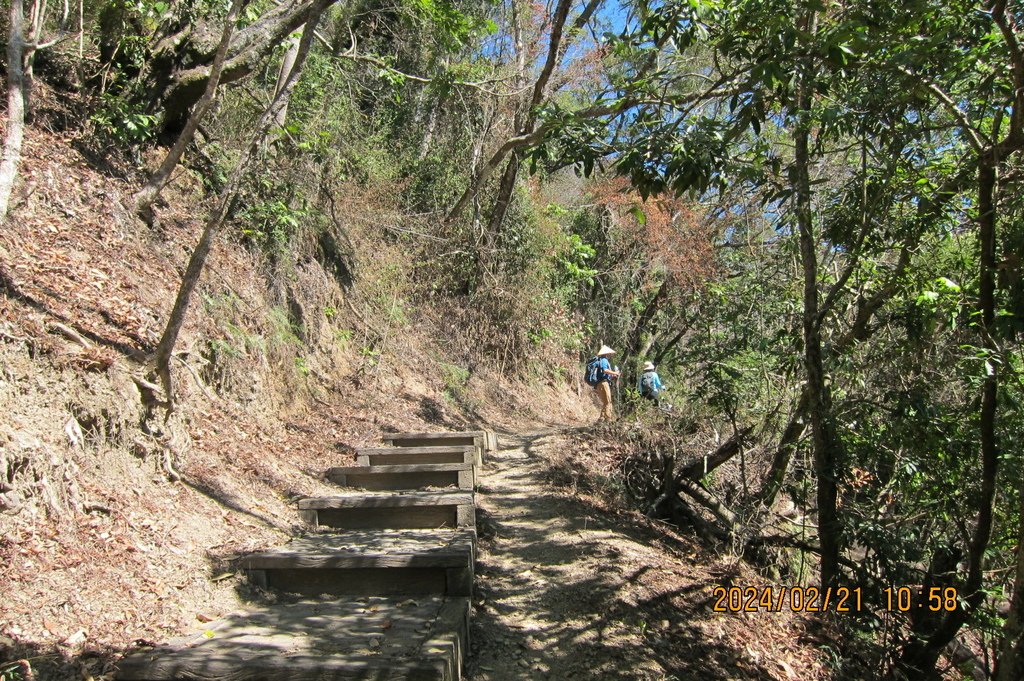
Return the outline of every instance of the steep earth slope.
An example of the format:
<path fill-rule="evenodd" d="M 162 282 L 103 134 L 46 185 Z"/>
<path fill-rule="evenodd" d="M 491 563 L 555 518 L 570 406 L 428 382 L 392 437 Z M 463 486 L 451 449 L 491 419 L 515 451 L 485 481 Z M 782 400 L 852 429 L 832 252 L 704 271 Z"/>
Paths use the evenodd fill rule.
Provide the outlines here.
<path fill-rule="evenodd" d="M 202 219 L 201 187 L 185 172 L 168 191 L 159 226 L 151 230 L 128 217 L 129 182 L 100 172 L 73 148 L 74 140 L 31 128 L 11 219 L 0 235 L 0 582 L 4 584 L 0 610 L 0 673 L 13 678 L 33 668 L 36 678 L 100 678 L 122 650 L 139 640 L 158 640 L 202 628 L 205 622 L 243 606 L 249 588 L 229 571 L 227 560 L 241 552 L 281 543 L 294 527 L 294 499 L 328 489 L 321 477 L 326 467 L 350 462 L 354 447 L 377 442 L 382 431 L 440 429 L 524 421 L 578 421 L 583 407 L 565 384 L 527 388 L 484 374 L 468 374 L 454 387 L 441 366 L 444 356 L 429 339 L 435 322 L 426 308 L 410 319 L 376 320 L 372 304 L 344 291 L 314 258 L 301 262 L 284 278 L 270 276 L 263 261 L 229 237 L 216 244 L 173 363 L 179 404 L 171 416 L 146 404 L 135 379 L 145 376 L 145 358 L 153 350 Z"/>

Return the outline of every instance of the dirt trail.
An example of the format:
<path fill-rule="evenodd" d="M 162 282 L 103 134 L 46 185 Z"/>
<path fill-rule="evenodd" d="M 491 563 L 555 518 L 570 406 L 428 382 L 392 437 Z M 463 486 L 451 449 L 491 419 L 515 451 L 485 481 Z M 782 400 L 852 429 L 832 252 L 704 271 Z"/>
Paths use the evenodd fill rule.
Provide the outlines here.
<path fill-rule="evenodd" d="M 710 597 L 716 566 L 699 566 L 698 549 L 631 514 L 612 515 L 551 485 L 549 471 L 569 441 L 557 430 L 521 436 L 501 436 L 501 450 L 491 455 L 479 477 L 478 503 L 480 542 L 468 677 L 476 681 L 502 681 L 510 679 L 764 679 L 813 678 L 813 674 L 794 676 L 793 664 L 802 666 L 789 655 L 777 655 L 779 644 L 796 633 L 779 631 L 780 639 L 764 641 L 750 629 L 752 621 L 711 612 Z M 760 622 L 777 629 L 782 622 Z"/>

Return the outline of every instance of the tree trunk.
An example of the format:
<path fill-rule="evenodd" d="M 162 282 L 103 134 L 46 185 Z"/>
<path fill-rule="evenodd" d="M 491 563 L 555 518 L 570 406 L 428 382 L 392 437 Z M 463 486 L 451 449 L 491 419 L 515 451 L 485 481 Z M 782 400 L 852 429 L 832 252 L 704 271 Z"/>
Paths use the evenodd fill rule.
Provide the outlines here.
<path fill-rule="evenodd" d="M 478 274 L 491 269 L 494 253 L 501 240 L 501 228 L 514 191 L 520 165 L 520 160 L 517 152 L 513 152 L 510 156 L 500 182 L 495 204 L 484 235 L 483 250 L 478 259 Z"/>
<path fill-rule="evenodd" d="M 568 43 L 563 44 L 563 34 L 568 13 L 572 4 L 571 0 L 559 0 L 552 15 L 547 57 L 533 88 L 529 103 L 525 110 L 517 110 L 514 123 L 515 135 L 499 147 L 481 169 L 479 174 L 461 196 L 445 218 L 446 223 L 457 218 L 473 198 L 481 185 L 501 163 L 506 155 L 537 141 L 543 137 L 544 125 L 536 129 L 537 108 L 543 102 L 552 73 L 563 56 Z M 518 5 L 513 3 L 513 27 L 520 77 L 516 80 L 518 88 L 525 80 L 525 51 L 523 43 Z M 574 22 L 569 33 L 583 29 L 603 0 L 591 0 Z M 598 116 L 623 109 L 621 104 L 609 108 L 604 106 L 594 107 L 576 114 L 584 117 Z M 492 215 L 504 218 L 504 209 L 499 212 L 497 208 Z M 519 160 L 515 159 L 516 173 L 518 169 Z M 510 173 L 508 164 L 506 174 Z"/>
<path fill-rule="evenodd" d="M 747 427 L 734 433 L 727 441 L 723 443 L 713 452 L 683 469 L 677 477 L 681 480 L 687 480 L 698 482 L 709 473 L 728 461 L 741 451 L 741 446 L 753 429 L 753 425 Z"/>
<path fill-rule="evenodd" d="M 1009 613 L 1002 630 L 1002 644 L 998 655 L 994 677 L 996 681 L 1016 681 L 1024 678 L 1024 475 L 1019 481 L 1018 495 L 1019 493 L 1017 556 L 1016 571 Z"/>
<path fill-rule="evenodd" d="M 687 480 L 679 481 L 679 491 L 694 499 L 715 516 L 723 525 L 727 533 L 731 533 L 734 529 L 738 522 L 738 518 L 729 508 L 701 486 Z"/>
<path fill-rule="evenodd" d="M 807 423 L 807 409 L 809 402 L 809 394 L 806 387 L 801 391 L 801 396 L 792 413 L 776 449 L 770 469 L 756 497 L 759 502 L 767 507 L 771 507 L 784 483 L 796 445 L 806 429 Z"/>
<path fill-rule="evenodd" d="M 24 89 L 25 85 L 23 66 L 23 42 L 24 10 L 23 0 L 11 0 L 10 11 L 10 28 L 7 50 L 8 112 L 2 162 L 0 162 L 0 225 L 6 224 L 7 213 L 15 179 L 19 168 L 24 131 L 25 109 Z"/>
<path fill-rule="evenodd" d="M 513 150 L 507 162 L 500 181 L 494 205 L 483 238 L 484 251 L 477 256 L 477 280 L 482 273 L 490 269 L 494 250 L 501 239 L 501 229 L 510 204 L 517 179 L 521 161 L 518 151 Z M 513 38 L 517 70 L 514 82 L 517 91 L 525 89 L 527 81 L 527 71 L 526 50 L 523 37 L 523 19 L 519 3 L 515 0 L 511 3 Z M 534 116 L 521 97 L 517 97 L 513 119 L 513 129 L 519 132 L 528 132 L 533 126 Z"/>
<path fill-rule="evenodd" d="M 288 77 L 294 67 L 304 29 L 300 27 L 297 32 L 289 37 L 288 41 L 288 46 L 282 60 L 279 70 L 274 92 L 275 96 L 279 94 L 287 83 Z M 287 122 L 288 107 L 290 103 L 290 99 L 286 99 L 277 114 L 274 121 L 274 127 L 279 128 L 284 128 Z"/>
<path fill-rule="evenodd" d="M 796 219 L 799 233 L 800 253 L 803 272 L 803 325 L 804 363 L 807 380 L 806 386 L 813 442 L 812 449 L 817 482 L 817 497 L 819 540 L 821 547 L 820 580 L 822 589 L 838 586 L 841 531 L 837 509 L 836 450 L 837 440 L 833 431 L 829 390 L 826 384 L 819 325 L 819 299 L 817 264 L 817 242 L 814 234 L 811 203 L 809 142 L 810 138 L 810 117 L 813 75 L 811 65 L 805 61 L 799 79 L 796 104 L 795 156 L 793 177 Z M 815 18 L 813 12 L 806 18 L 809 32 L 814 33 Z"/>
<path fill-rule="evenodd" d="M 658 289 L 642 310 L 633 324 L 626 339 L 622 358 L 624 366 L 636 366 L 630 363 L 636 358 L 644 331 L 646 330 L 660 309 L 661 305 L 667 297 L 671 283 L 666 279 L 660 284 Z M 632 385 L 636 376 L 630 375 L 625 378 Z"/>
<path fill-rule="evenodd" d="M 430 151 L 439 115 L 440 103 L 438 100 L 432 98 L 429 105 L 429 112 L 423 138 L 421 142 L 417 160 L 421 162 L 426 159 Z"/>
<path fill-rule="evenodd" d="M 150 74 L 154 86 L 153 109 L 163 114 L 162 126 L 165 133 L 181 129 L 191 108 L 201 97 L 212 74 L 212 65 L 218 45 L 207 27 L 200 26 L 181 31 L 160 40 L 154 49 L 150 67 Z M 255 22 L 232 35 L 220 77 L 221 84 L 231 83 L 247 76 L 279 45 L 313 16 L 318 16 L 338 0 L 292 0 L 273 7 Z"/>
<path fill-rule="evenodd" d="M 317 23 L 324 8 L 330 3 L 325 1 L 318 4 L 319 9 L 308 17 L 307 27 L 301 40 L 294 64 L 285 83 L 261 117 L 249 144 L 241 156 L 224 188 L 218 197 L 216 206 L 205 225 L 204 230 L 190 259 L 169 318 L 155 355 L 155 370 L 162 382 L 169 414 L 174 404 L 170 368 L 170 360 L 188 308 L 189 303 L 213 243 L 251 161 L 255 155 L 263 138 L 295 86 L 314 37 Z"/>
<path fill-rule="evenodd" d="M 652 362 L 659 365 L 672 349 L 675 348 L 692 326 L 695 321 L 699 318 L 699 311 L 688 319 L 684 319 L 684 323 L 677 333 L 670 339 L 663 344 L 653 358 Z"/>
<path fill-rule="evenodd" d="M 834 359 L 843 357 L 856 343 L 868 340 L 879 329 L 870 325 L 875 316 L 898 291 L 900 281 L 911 262 L 911 256 L 920 240 L 920 234 L 907 240 L 901 249 L 899 257 L 891 275 L 871 296 L 858 301 L 856 312 L 849 329 L 831 344 L 828 350 L 828 356 Z M 795 446 L 807 428 L 809 397 L 805 387 L 777 447 L 770 470 L 757 497 L 764 505 L 771 507 L 784 482 Z M 939 190 L 920 200 L 917 211 L 922 222 L 935 219 L 964 187 L 964 178 L 959 175 L 948 180 Z"/>
<path fill-rule="evenodd" d="M 230 40 L 236 20 L 244 1 L 235 0 L 232 4 L 224 25 L 220 42 L 211 69 L 211 73 L 204 93 L 188 120 L 182 131 L 157 170 L 136 195 L 136 213 L 148 222 L 152 222 L 152 205 L 163 188 L 169 180 L 180 159 L 213 102 Z"/>
<path fill-rule="evenodd" d="M 967 576 L 961 591 L 965 606 L 944 615 L 929 635 L 915 637 L 905 645 L 894 674 L 936 676 L 935 666 L 942 651 L 955 637 L 971 613 L 983 603 L 985 594 L 982 590 L 985 552 L 990 542 L 994 518 L 994 504 L 999 456 L 999 447 L 996 435 L 998 395 L 999 363 L 992 361 L 986 364 L 986 374 L 982 385 L 979 421 L 981 477 L 980 494 L 976 524 L 968 549 L 967 560 L 968 567 Z M 994 200 L 997 160 L 993 149 L 989 148 L 980 154 L 978 172 L 978 209 L 980 260 L 978 309 L 981 314 L 980 338 L 982 346 L 994 357 L 998 349 L 995 340 L 996 217 Z"/>

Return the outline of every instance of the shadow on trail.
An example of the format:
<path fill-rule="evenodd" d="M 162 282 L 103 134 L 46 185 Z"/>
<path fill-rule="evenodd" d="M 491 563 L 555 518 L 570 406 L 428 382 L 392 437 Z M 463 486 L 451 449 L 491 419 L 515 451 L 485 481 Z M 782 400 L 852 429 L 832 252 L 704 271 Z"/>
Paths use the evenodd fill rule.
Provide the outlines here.
<path fill-rule="evenodd" d="M 291 679 L 391 678 L 390 671 L 399 666 L 410 675 L 400 678 L 443 678 L 430 673 L 435 669 L 448 667 L 436 648 L 457 648 L 454 637 L 424 629 L 424 623 L 451 616 L 454 606 L 440 597 L 423 597 L 395 606 L 388 599 L 373 597 L 299 597 L 267 594 L 265 598 L 252 598 L 250 610 L 225 616 L 196 634 L 136 652 L 117 663 L 120 679 Z M 429 648 L 432 655 L 421 654 Z"/>
<path fill-rule="evenodd" d="M 494 681 L 517 679 L 773 679 L 778 669 L 771 660 L 753 661 L 744 649 L 748 641 L 709 637 L 708 626 L 718 614 L 712 611 L 715 576 L 691 568 L 693 545 L 684 553 L 682 543 L 625 517 L 611 518 L 607 510 L 561 493 L 549 482 L 550 463 L 539 452 L 561 430 L 530 435 L 504 437 L 478 501 L 478 529 L 480 540 L 472 630 L 473 654 L 468 665 L 468 679 Z M 643 547 L 656 547 L 664 564 L 642 564 L 649 553 Z M 671 568 L 676 568 L 674 579 L 661 578 Z"/>
<path fill-rule="evenodd" d="M 56 643 L 48 644 L 37 642 L 17 642 L 3 635 L 0 639 L 0 679 L 34 679 L 38 681 L 78 681 L 89 678 L 99 678 L 112 672 L 117 661 L 125 651 L 119 649 L 104 647 L 89 647 L 76 654 L 69 653 Z"/>

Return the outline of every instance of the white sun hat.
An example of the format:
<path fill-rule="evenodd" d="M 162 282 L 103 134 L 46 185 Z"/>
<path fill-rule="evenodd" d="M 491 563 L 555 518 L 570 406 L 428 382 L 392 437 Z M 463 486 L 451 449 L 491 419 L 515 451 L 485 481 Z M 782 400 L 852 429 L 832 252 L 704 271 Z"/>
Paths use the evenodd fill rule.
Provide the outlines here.
<path fill-rule="evenodd" d="M 615 354 L 615 351 L 606 345 L 602 345 L 600 349 L 596 354 L 599 356 L 611 355 Z"/>
<path fill-rule="evenodd" d="M 648 361 L 644 363 L 643 367 L 643 371 L 654 370 L 656 366 L 650 361 Z"/>

